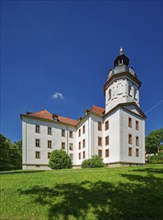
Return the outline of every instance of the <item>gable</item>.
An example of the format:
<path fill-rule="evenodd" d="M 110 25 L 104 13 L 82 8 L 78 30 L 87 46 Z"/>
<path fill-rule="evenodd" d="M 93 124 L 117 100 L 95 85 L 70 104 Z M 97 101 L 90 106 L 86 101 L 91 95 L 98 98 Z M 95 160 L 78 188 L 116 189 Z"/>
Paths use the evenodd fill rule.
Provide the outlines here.
<path fill-rule="evenodd" d="M 140 108 L 136 103 L 123 103 L 125 104 L 121 104 L 122 108 L 137 115 L 138 115 L 143 118 L 146 119 L 146 116 Z"/>

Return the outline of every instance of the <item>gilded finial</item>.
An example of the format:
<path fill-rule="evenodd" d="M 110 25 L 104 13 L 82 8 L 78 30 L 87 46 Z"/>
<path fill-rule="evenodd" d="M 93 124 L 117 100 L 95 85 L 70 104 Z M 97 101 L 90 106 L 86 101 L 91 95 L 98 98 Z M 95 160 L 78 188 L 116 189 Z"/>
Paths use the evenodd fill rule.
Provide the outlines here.
<path fill-rule="evenodd" d="M 120 51 L 120 55 L 123 55 L 123 50 L 121 46 Z"/>

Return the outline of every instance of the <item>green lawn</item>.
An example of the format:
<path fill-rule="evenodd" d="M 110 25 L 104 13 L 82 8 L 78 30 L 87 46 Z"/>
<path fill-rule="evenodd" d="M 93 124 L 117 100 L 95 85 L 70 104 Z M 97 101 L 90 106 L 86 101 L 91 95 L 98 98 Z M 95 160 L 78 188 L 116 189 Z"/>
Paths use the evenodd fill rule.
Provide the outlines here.
<path fill-rule="evenodd" d="M 163 165 L 149 165 L 147 166 L 136 167 L 114 168 L 86 169 L 60 170 L 56 171 L 34 171 L 18 172 L 6 174 L 1 173 L 0 176 L 0 219 L 2 220 L 6 219 L 7 220 L 13 219 L 18 220 L 35 220 L 53 219 L 74 220 L 72 219 L 91 220 L 96 219 L 103 220 L 107 219 L 108 220 L 113 219 L 117 220 L 122 219 L 126 220 L 131 219 L 153 219 L 159 220 L 163 219 Z"/>

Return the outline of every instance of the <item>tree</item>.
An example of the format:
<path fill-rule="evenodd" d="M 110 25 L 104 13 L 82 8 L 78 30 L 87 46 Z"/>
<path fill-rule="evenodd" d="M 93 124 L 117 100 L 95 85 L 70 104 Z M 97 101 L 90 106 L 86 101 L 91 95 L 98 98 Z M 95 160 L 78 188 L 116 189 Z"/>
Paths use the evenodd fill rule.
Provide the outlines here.
<path fill-rule="evenodd" d="M 9 153 L 10 165 L 10 169 L 14 169 L 14 170 L 23 168 L 22 167 L 22 141 L 16 141 L 18 142 L 14 142 L 14 144 L 11 144 L 9 148 Z"/>
<path fill-rule="evenodd" d="M 155 154 L 163 147 L 161 146 L 163 142 L 163 129 L 159 129 L 151 132 L 150 133 L 147 137 L 146 135 L 146 152 L 149 153 L 153 153 Z"/>
<path fill-rule="evenodd" d="M 10 166 L 9 153 L 9 142 L 1 133 L 0 135 L 0 169 L 1 171 L 8 170 Z"/>
<path fill-rule="evenodd" d="M 51 167 L 53 169 L 61 169 L 72 168 L 72 161 L 71 159 L 64 150 L 60 149 L 62 150 L 54 150 L 51 155 L 49 162 L 49 167 Z"/>
<path fill-rule="evenodd" d="M 13 144 L 10 141 L 10 140 L 5 137 L 1 134 L 0 135 L 0 169 L 1 171 L 10 170 L 21 169 L 22 167 L 22 141 L 18 141 Z"/>
<path fill-rule="evenodd" d="M 93 156 L 91 159 L 85 160 L 83 161 L 81 167 L 84 168 L 95 168 L 104 167 L 104 164 L 102 158 L 100 158 L 100 157 L 96 155 L 97 156 Z"/>

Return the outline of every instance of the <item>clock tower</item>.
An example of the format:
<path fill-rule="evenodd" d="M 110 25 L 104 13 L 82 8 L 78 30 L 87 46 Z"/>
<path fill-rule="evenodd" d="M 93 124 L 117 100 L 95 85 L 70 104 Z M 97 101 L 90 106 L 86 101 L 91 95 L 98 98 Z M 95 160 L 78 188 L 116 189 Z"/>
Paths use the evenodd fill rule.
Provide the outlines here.
<path fill-rule="evenodd" d="M 118 105 L 118 104 L 133 103 L 133 102 L 139 106 L 139 91 L 141 84 L 141 83 L 138 79 L 136 74 L 133 68 L 129 66 L 129 58 L 123 53 L 123 49 L 121 47 L 119 56 L 115 59 L 114 64 L 114 68 L 110 69 L 109 74 L 108 72 L 107 80 L 104 86 L 105 102 L 105 113 L 106 113 Z"/>

